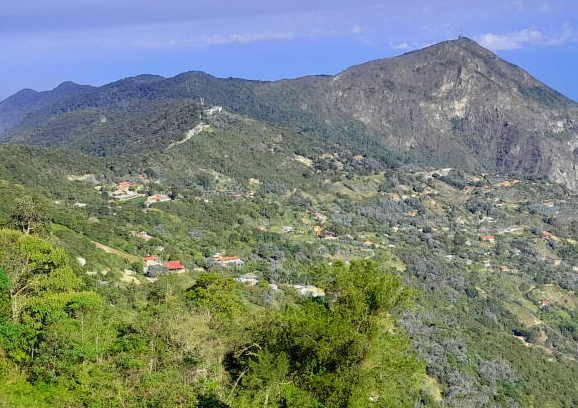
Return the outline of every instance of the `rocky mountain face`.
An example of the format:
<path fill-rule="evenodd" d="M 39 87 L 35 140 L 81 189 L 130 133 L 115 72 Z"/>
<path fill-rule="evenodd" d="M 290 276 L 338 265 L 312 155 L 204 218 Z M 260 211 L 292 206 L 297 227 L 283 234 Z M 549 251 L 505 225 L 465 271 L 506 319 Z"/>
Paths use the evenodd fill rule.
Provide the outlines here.
<path fill-rule="evenodd" d="M 194 101 L 221 106 L 230 111 L 258 119 L 289 126 L 340 143 L 352 142 L 353 148 L 373 143 L 398 152 L 407 153 L 417 160 L 448 166 L 544 177 L 578 191 L 578 104 L 549 88 L 521 69 L 508 63 L 469 39 L 461 38 L 435 45 L 397 57 L 370 62 L 350 68 L 335 76 L 316 76 L 272 82 L 216 78 L 200 72 L 189 72 L 170 78 L 149 75 L 126 79 L 98 88 L 84 88 L 68 94 L 51 90 L 39 104 L 36 98 L 22 98 L 17 94 L 0 104 L 0 137 L 6 142 L 84 148 L 75 139 L 80 135 L 94 146 L 100 142 L 103 118 L 118 118 L 140 132 L 152 127 L 163 138 L 163 132 L 179 133 L 178 127 L 166 127 L 158 105 L 171 104 L 171 112 Z M 115 145 L 122 145 L 125 133 L 119 132 Z"/>
<path fill-rule="evenodd" d="M 539 82 L 523 70 L 500 59 L 496 55 L 465 38 L 446 42 L 395 58 L 375 61 L 351 68 L 331 79 L 326 86 L 326 101 L 332 110 L 354 118 L 364 123 L 381 142 L 396 150 L 429 154 L 450 165 L 482 168 L 501 172 L 546 175 L 553 181 L 564 184 L 573 189 L 578 188 L 578 179 L 575 164 L 578 142 L 578 105 Z"/>

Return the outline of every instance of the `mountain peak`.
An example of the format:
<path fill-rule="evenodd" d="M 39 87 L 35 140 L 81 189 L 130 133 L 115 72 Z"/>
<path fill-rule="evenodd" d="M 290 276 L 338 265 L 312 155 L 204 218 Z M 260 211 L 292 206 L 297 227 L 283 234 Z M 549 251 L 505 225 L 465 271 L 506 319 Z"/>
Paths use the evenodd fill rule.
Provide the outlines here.
<path fill-rule="evenodd" d="M 58 85 L 54 90 L 65 90 L 78 88 L 83 86 L 74 82 L 70 81 L 65 81 Z"/>
<path fill-rule="evenodd" d="M 470 39 L 469 37 L 463 36 L 459 36 L 457 39 L 453 40 L 449 40 L 449 41 L 465 45 L 465 46 L 480 47 L 482 46 L 474 40 Z"/>
<path fill-rule="evenodd" d="M 11 97 L 15 97 L 26 96 L 34 95 L 38 94 L 38 91 L 35 90 L 30 88 L 24 88 L 22 89 L 11 96 Z"/>
<path fill-rule="evenodd" d="M 449 40 L 434 44 L 424 48 L 413 51 L 407 54 L 419 54 L 434 50 L 443 54 L 446 53 L 453 53 L 457 52 L 462 54 L 465 50 L 468 54 L 486 58 L 498 58 L 497 55 L 490 50 L 482 46 L 475 41 L 467 37 L 460 36 L 456 39 Z"/>

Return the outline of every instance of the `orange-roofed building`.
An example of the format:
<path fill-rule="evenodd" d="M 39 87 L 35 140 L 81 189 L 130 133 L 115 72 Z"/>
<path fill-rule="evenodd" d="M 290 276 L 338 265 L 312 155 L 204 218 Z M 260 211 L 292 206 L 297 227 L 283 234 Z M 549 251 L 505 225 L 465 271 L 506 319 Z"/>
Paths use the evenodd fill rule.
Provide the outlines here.
<path fill-rule="evenodd" d="M 158 265 L 162 265 L 162 263 L 159 258 L 160 257 L 154 256 L 148 256 L 142 259 L 144 260 L 145 266 Z"/>
<path fill-rule="evenodd" d="M 232 256 L 228 257 L 219 257 L 215 258 L 215 262 L 220 265 L 227 265 L 242 266 L 244 265 L 244 261 L 238 256 Z"/>
<path fill-rule="evenodd" d="M 172 272 L 184 272 L 185 270 L 185 266 L 180 263 L 180 261 L 167 261 L 165 264 L 169 271 Z"/>
<path fill-rule="evenodd" d="M 495 236 L 491 235 L 484 235 L 483 237 L 482 235 L 482 240 L 485 241 L 490 242 L 494 242 L 495 240 Z"/>
<path fill-rule="evenodd" d="M 136 184 L 131 183 L 127 181 L 122 181 L 116 184 L 117 191 L 118 190 L 122 191 L 126 191 L 131 187 L 136 186 Z"/>

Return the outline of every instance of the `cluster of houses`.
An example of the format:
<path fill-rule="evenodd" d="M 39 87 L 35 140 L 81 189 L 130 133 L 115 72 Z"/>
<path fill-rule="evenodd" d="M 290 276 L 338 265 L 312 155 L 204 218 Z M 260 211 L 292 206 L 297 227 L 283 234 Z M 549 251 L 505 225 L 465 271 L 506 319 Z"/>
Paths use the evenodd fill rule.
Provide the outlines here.
<path fill-rule="evenodd" d="M 144 197 L 147 195 L 142 193 L 137 193 L 137 189 L 142 185 L 140 184 L 129 181 L 123 180 L 115 184 L 115 188 L 110 194 L 111 197 L 116 200 L 125 201 L 140 197 Z M 165 194 L 157 194 L 147 197 L 145 204 L 148 208 L 151 204 L 172 200 L 169 196 Z M 138 176 L 138 178 L 144 181 L 145 179 L 144 175 Z"/>
<path fill-rule="evenodd" d="M 145 265 L 144 269 L 144 273 L 147 277 L 152 278 L 164 273 L 181 273 L 186 271 L 185 266 L 179 261 L 162 261 L 158 256 L 148 256 L 143 259 Z M 284 286 L 294 289 L 299 295 L 309 297 L 324 297 L 326 292 L 322 289 L 312 285 L 307 285 L 289 284 Z M 214 263 L 223 266 L 234 266 L 239 267 L 244 265 L 244 261 L 238 256 L 231 256 L 225 257 L 218 254 L 213 258 Z M 235 281 L 251 286 L 258 286 L 260 279 L 255 273 L 248 273 L 235 278 Z M 269 284 L 269 287 L 275 290 L 280 290 L 277 284 Z"/>
<path fill-rule="evenodd" d="M 155 255 L 143 258 L 144 266 L 144 274 L 149 277 L 154 277 L 164 273 L 181 273 L 186 271 L 185 266 L 179 261 L 164 261 Z M 218 254 L 213 257 L 214 264 L 226 267 L 241 267 L 245 264 L 241 257 L 237 256 L 222 256 Z M 138 233 L 137 236 L 144 233 Z"/>
<path fill-rule="evenodd" d="M 115 184 L 115 190 L 110 193 L 111 197 L 123 201 L 130 200 L 139 197 L 143 197 L 145 194 L 138 194 L 134 188 L 138 187 L 138 184 L 127 181 L 121 181 Z"/>
<path fill-rule="evenodd" d="M 294 289 L 300 296 L 309 297 L 325 297 L 325 293 L 324 289 L 311 285 L 288 284 L 281 286 Z M 248 273 L 235 278 L 235 281 L 249 286 L 257 286 L 261 279 L 256 274 L 252 273 Z M 269 287 L 274 290 L 280 290 L 277 284 L 269 284 Z"/>

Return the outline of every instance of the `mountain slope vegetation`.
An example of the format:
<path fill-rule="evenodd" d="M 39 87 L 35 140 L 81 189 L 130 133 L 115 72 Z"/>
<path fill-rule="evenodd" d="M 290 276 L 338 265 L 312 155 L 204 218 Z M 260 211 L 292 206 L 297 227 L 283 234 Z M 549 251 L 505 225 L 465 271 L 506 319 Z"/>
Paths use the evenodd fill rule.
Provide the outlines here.
<path fill-rule="evenodd" d="M 80 314 L 67 306 L 54 322 L 31 331 L 25 347 L 11 337 L 3 337 L 2 375 L 20 374 L 2 396 L 14 406 L 25 406 L 27 400 L 66 406 L 160 406 L 218 404 L 225 406 L 299 406 L 339 406 L 386 406 L 443 405 L 452 407 L 533 406 L 572 407 L 578 398 L 572 380 L 576 371 L 577 284 L 576 201 L 567 189 L 544 181 L 467 173 L 454 170 L 427 170 L 400 163 L 393 170 L 350 165 L 366 159 L 324 153 L 295 161 L 295 173 L 286 170 L 268 177 L 276 163 L 286 153 L 254 149 L 255 159 L 272 167 L 267 170 L 252 168 L 231 153 L 231 167 L 219 167 L 218 159 L 209 155 L 216 145 L 203 146 L 202 141 L 190 140 L 167 151 L 170 156 L 192 157 L 185 177 L 179 163 L 160 172 L 133 157 L 99 158 L 55 149 L 9 146 L 0 149 L 4 166 L 0 168 L 1 223 L 15 229 L 13 216 L 22 197 L 36 194 L 43 201 L 50 228 L 41 234 L 55 247 L 63 249 L 82 290 L 102 300 Z M 415 300 L 413 308 L 402 302 L 395 313 L 364 318 L 358 291 L 370 290 L 380 275 L 389 286 L 402 278 Z M 151 255 L 185 264 L 185 273 L 147 275 L 143 258 Z M 218 266 L 213 255 L 240 256 L 246 263 L 238 268 Z M 133 179 L 135 198 L 113 195 L 114 184 Z M 325 289 L 324 299 L 300 295 L 295 288 L 302 284 Z M 5 249 L 2 256 L 3 270 L 10 272 L 16 255 Z M 171 201 L 146 205 L 144 200 L 157 194 L 171 195 Z M 337 318 L 333 293 L 341 294 L 346 309 Z M 239 133 L 215 129 L 213 137 L 224 142 Z M 260 282 L 254 285 L 234 281 L 248 273 Z M 365 298 L 367 302 L 393 302 L 394 294 L 371 300 L 375 294 Z M 334 278 L 342 273 L 348 286 L 335 289 Z M 4 336 L 29 326 L 5 326 Z M 11 240 L 26 239 L 25 235 L 4 231 Z M 77 337 L 82 320 L 91 330 Z M 318 371 L 323 367 L 334 367 L 340 374 Z M 335 354 L 346 359 L 340 362 L 327 359 Z M 145 230 L 150 240 L 134 235 Z M 318 339 L 314 348 L 308 339 Z"/>
<path fill-rule="evenodd" d="M 463 408 L 576 407 L 578 398 L 574 380 L 578 372 L 578 202 L 567 166 L 572 166 L 576 104 L 463 37 L 392 59 L 370 62 L 338 74 L 274 82 L 220 79 L 196 71 L 169 78 L 145 75 L 94 88 L 71 85 L 39 95 L 28 91 L 0 105 L 5 144 L 0 145 L 0 380 L 0 406 L 19 407 L 442 407 Z"/>

